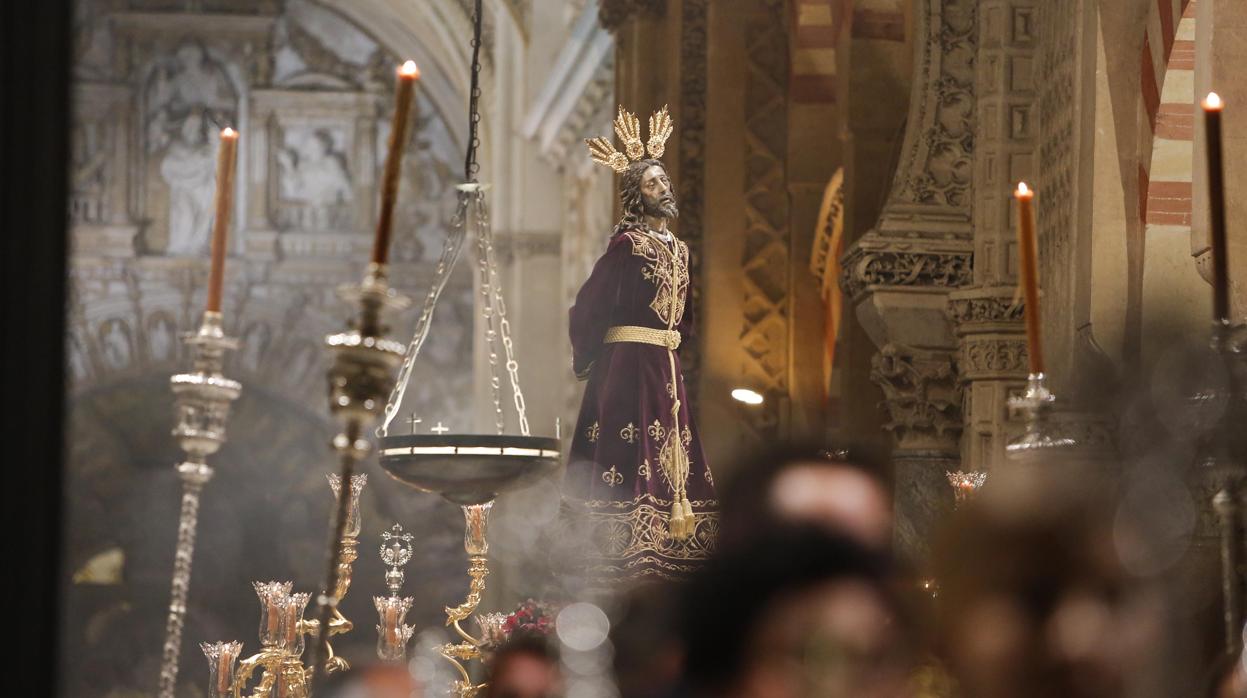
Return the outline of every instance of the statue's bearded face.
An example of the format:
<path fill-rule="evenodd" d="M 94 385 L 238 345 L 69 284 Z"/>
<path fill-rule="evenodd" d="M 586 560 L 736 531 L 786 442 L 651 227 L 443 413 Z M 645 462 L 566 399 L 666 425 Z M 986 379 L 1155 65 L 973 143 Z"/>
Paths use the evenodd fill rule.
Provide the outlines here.
<path fill-rule="evenodd" d="M 678 209 L 669 178 L 664 168 L 658 164 L 654 164 L 647 167 L 642 175 L 640 183 L 641 202 L 644 215 L 650 217 L 665 219 L 675 219 L 678 215 Z"/>

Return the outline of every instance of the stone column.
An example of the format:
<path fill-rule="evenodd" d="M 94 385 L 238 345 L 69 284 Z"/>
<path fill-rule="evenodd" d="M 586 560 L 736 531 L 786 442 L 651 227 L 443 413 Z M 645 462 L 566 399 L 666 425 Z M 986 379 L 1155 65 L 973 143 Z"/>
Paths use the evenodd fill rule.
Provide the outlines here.
<path fill-rule="evenodd" d="M 972 153 L 974 140 L 975 49 L 978 30 L 975 0 L 924 0 L 918 3 L 914 17 L 916 51 L 913 88 L 900 162 L 878 223 L 850 247 L 843 260 L 843 289 L 868 337 L 880 349 L 872 361 L 871 379 L 883 389 L 888 419 L 885 427 L 895 438 L 893 457 L 896 486 L 896 540 L 901 554 L 917 558 L 925 556 L 928 535 L 942 512 L 951 506 L 952 496 L 943 472 L 958 468 L 961 402 L 955 359 L 957 343 L 948 314 L 948 293 L 971 280 Z"/>
<path fill-rule="evenodd" d="M 978 7 L 978 43 L 975 67 L 976 109 L 973 210 L 974 214 L 974 285 L 950 295 L 959 343 L 961 378 L 967 391 L 964 406 L 963 469 L 983 470 L 1005 461 L 1005 447 L 1011 434 L 1007 411 L 1007 398 L 1022 387 L 1028 373 L 1020 298 L 1015 298 L 1018 277 L 1015 209 L 1010 195 L 1017 181 L 1032 178 L 1038 116 L 1035 106 L 1036 73 L 1035 67 L 1038 44 L 1038 2 L 1034 0 L 983 0 Z"/>

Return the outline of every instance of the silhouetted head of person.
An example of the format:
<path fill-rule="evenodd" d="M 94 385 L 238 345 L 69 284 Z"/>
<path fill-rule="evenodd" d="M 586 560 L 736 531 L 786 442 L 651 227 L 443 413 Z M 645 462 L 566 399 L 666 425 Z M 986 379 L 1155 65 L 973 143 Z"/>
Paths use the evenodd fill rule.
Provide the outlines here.
<path fill-rule="evenodd" d="M 558 652 L 547 638 L 532 634 L 521 634 L 508 639 L 494 654 L 490 663 L 488 685 L 482 694 L 483 698 L 556 698 L 563 695 L 563 685 Z"/>
<path fill-rule="evenodd" d="M 890 565 L 881 555 L 843 537 L 833 537 L 818 528 L 777 529 L 711 560 L 689 580 L 682 597 L 683 639 L 686 644 L 685 681 L 692 695 L 728 698 L 866 697 L 903 695 L 909 663 L 903 618 L 888 588 Z"/>
<path fill-rule="evenodd" d="M 883 462 L 863 447 L 835 449 L 812 445 L 792 444 L 768 448 L 743 461 L 721 495 L 720 548 L 745 545 L 760 533 L 776 526 L 805 525 L 817 526 L 831 533 L 851 538 L 868 547 L 878 550 L 886 550 L 891 542 L 892 516 L 890 485 Z"/>
<path fill-rule="evenodd" d="M 621 698 L 649 698 L 677 695 L 681 676 L 685 649 L 681 638 L 679 588 L 674 582 L 664 580 L 642 584 L 627 590 L 620 599 L 619 610 L 612 624 L 610 636 L 616 685 Z"/>
<path fill-rule="evenodd" d="M 1157 598 L 1141 580 L 1130 575 L 1120 560 L 1137 541 L 1112 502 L 1066 489 L 1006 487 L 993 491 L 990 477 L 987 486 L 955 515 L 936 546 L 935 567 L 940 586 L 939 642 L 941 651 L 966 696 L 978 698 L 1045 696 L 1110 698 L 1131 694 L 1132 677 L 1145 676 L 1148 663 L 1158 658 L 1154 653 L 1162 619 Z"/>

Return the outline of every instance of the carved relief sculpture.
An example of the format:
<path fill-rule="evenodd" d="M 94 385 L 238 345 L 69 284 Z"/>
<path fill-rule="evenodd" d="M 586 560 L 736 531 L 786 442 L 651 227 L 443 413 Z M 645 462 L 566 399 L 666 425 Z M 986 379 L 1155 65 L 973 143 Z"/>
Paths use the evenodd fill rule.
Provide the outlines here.
<path fill-rule="evenodd" d="M 165 253 L 172 256 L 197 256 L 205 253 L 211 223 L 217 135 L 222 127 L 236 124 L 237 95 L 222 66 L 209 56 L 201 44 L 188 42 L 180 46 L 172 58 L 153 66 L 144 91 L 144 134 L 147 154 L 157 162 L 156 171 L 167 189 L 167 205 Z"/>

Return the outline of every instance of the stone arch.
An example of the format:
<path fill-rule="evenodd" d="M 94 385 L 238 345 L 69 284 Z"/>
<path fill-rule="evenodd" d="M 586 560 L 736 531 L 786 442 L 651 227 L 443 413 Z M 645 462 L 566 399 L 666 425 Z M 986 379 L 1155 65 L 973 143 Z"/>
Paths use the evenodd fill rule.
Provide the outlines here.
<path fill-rule="evenodd" d="M 1144 59 L 1161 54 L 1166 60 L 1158 71 L 1154 65 L 1143 62 L 1144 102 L 1149 128 L 1144 134 L 1150 137 L 1146 168 L 1140 167 L 1140 203 L 1144 229 L 1141 307 L 1142 358 L 1146 364 L 1154 352 L 1177 335 L 1203 331 L 1208 314 L 1194 310 L 1208 306 L 1208 294 L 1192 256 L 1192 237 L 1195 121 L 1197 112 L 1195 80 L 1196 28 L 1196 0 L 1184 0 L 1180 18 L 1148 23 L 1174 30 L 1161 36 L 1159 52 L 1149 50 L 1154 44 L 1150 37 L 1144 43 Z M 1152 75 L 1160 75 L 1155 86 L 1148 88 Z"/>

